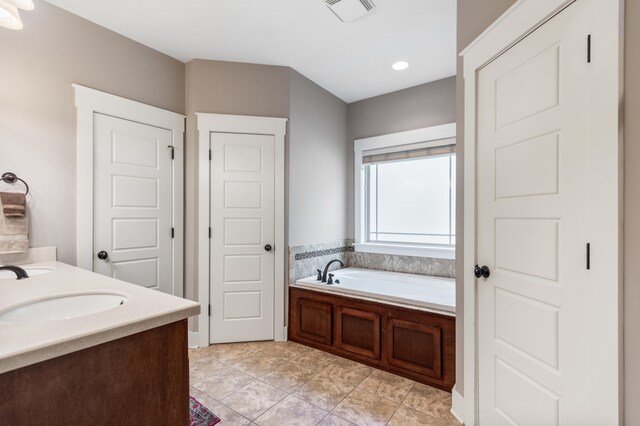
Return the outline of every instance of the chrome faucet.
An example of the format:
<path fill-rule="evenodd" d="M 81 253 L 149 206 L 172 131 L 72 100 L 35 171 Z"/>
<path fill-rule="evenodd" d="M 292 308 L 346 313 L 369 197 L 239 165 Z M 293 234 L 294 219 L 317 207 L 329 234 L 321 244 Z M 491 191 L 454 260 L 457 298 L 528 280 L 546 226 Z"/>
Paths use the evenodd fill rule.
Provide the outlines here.
<path fill-rule="evenodd" d="M 345 266 L 343 262 L 338 259 L 333 259 L 326 265 L 322 274 L 322 282 L 325 283 L 327 282 L 327 278 L 328 270 L 331 264 L 338 262 L 342 268 L 343 267 Z"/>
<path fill-rule="evenodd" d="M 17 266 L 9 265 L 5 265 L 7 266 L 0 266 L 0 270 L 7 270 L 15 273 L 17 277 L 17 280 L 26 279 L 24 278 L 29 278 L 27 272 L 23 269 Z"/>

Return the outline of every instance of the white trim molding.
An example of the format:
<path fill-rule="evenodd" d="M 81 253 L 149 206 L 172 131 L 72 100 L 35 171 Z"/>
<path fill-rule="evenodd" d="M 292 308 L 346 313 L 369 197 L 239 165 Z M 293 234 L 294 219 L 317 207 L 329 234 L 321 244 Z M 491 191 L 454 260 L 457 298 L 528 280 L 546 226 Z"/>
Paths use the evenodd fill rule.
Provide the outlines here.
<path fill-rule="evenodd" d="M 354 188 L 355 242 L 354 247 L 356 251 L 360 252 L 450 259 L 455 259 L 455 246 L 377 243 L 366 242 L 365 219 L 365 212 L 363 208 L 365 201 L 365 184 L 363 162 L 363 153 L 378 150 L 390 151 L 406 149 L 406 145 L 420 146 L 420 148 L 428 148 L 452 143 L 445 140 L 456 138 L 456 123 L 451 123 L 442 125 L 402 132 L 355 140 L 354 145 Z"/>
<path fill-rule="evenodd" d="M 476 135 L 477 79 L 478 71 L 531 33 L 573 2 L 590 2 L 590 23 L 593 32 L 598 34 L 597 44 L 598 60 L 594 62 L 594 79 L 593 94 L 594 112 L 590 124 L 593 128 L 592 137 L 612 141 L 611 153 L 607 153 L 607 161 L 613 155 L 618 155 L 623 135 L 619 132 L 620 120 L 619 108 L 622 92 L 622 67 L 623 13 L 622 0 L 519 0 L 459 54 L 463 57 L 464 87 L 464 189 L 464 322 L 464 377 L 457 380 L 464 382 L 463 417 L 466 425 L 472 426 L 478 423 L 478 352 L 477 329 L 478 315 L 477 306 L 476 279 L 472 270 L 476 262 Z M 612 332 L 611 340 L 617 340 L 619 333 Z M 612 399 L 620 401 L 620 394 L 612 395 Z M 618 252 L 619 246 L 606 249 Z M 620 286 L 622 282 L 620 275 L 616 278 Z M 610 321 L 620 321 L 618 316 Z M 620 365 L 610 367 L 621 369 Z M 616 404 L 608 404 L 608 409 Z M 613 299 L 619 295 L 610 295 Z"/>
<path fill-rule="evenodd" d="M 383 243 L 354 243 L 354 248 L 356 252 L 372 253 L 377 254 L 387 254 L 405 256 L 425 257 L 439 259 L 455 259 L 455 247 L 434 245 L 424 246 Z"/>
<path fill-rule="evenodd" d="M 202 113 L 196 113 L 199 145 L 198 150 L 199 177 L 198 184 L 198 269 L 197 273 L 198 291 L 198 299 L 201 306 L 201 313 L 198 318 L 199 347 L 208 347 L 210 342 L 208 307 L 210 300 L 210 242 L 208 233 L 210 225 L 210 162 L 209 157 L 211 132 L 249 133 L 275 136 L 275 259 L 274 282 L 275 287 L 274 310 L 274 338 L 277 342 L 286 340 L 285 313 L 285 293 L 286 289 L 285 270 L 286 249 L 285 244 L 285 141 L 287 118 L 245 116 Z"/>
<path fill-rule="evenodd" d="M 185 115 L 183 115 L 72 83 L 74 90 L 77 113 L 77 146 L 77 189 L 76 266 L 92 271 L 94 249 L 93 245 L 94 191 L 94 114 L 101 114 L 136 122 L 172 131 L 172 143 L 175 154 L 172 172 L 172 225 L 175 229 L 175 235 L 172 241 L 172 273 L 172 294 L 182 298 L 184 293 L 183 272 L 184 233 L 183 200 L 184 187 L 183 183 Z"/>
<path fill-rule="evenodd" d="M 452 390 L 452 407 L 450 411 L 455 418 L 462 424 L 464 424 L 464 399 L 462 395 L 458 392 L 455 384 Z"/>
<path fill-rule="evenodd" d="M 199 346 L 199 333 L 197 332 L 192 331 L 188 331 L 188 347 L 191 348 L 198 348 Z"/>

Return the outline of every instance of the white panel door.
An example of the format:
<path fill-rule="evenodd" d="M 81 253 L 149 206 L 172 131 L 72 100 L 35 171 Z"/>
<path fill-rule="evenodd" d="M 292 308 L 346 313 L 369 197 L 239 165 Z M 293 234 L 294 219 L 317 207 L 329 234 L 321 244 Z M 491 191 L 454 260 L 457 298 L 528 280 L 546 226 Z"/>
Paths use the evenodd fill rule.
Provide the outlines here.
<path fill-rule="evenodd" d="M 609 227 L 613 238 L 617 232 L 616 227 L 593 219 L 598 208 L 597 195 L 589 192 L 589 182 L 596 177 L 589 168 L 597 163 L 597 152 L 615 141 L 592 141 L 589 134 L 590 69 L 586 59 L 588 27 L 585 1 L 577 1 L 480 71 L 478 76 L 477 235 L 477 261 L 490 267 L 491 277 L 478 280 L 479 421 L 481 425 L 594 425 L 590 410 L 618 390 L 593 381 L 594 371 L 605 360 L 593 350 L 598 344 L 598 334 L 616 331 L 602 329 L 597 318 L 605 313 L 591 295 L 597 287 L 611 286 L 612 292 L 618 286 L 615 265 L 599 265 L 600 271 L 611 271 L 610 281 L 598 281 L 587 268 L 586 244 L 595 240 L 592 229 Z M 615 354 L 608 361 L 616 364 Z"/>
<path fill-rule="evenodd" d="M 94 161 L 94 253 L 93 270 L 104 275 L 171 294 L 172 288 L 172 208 L 171 131 L 105 115 L 95 114 Z M 97 256 L 104 251 L 108 257 L 103 259 Z"/>
<path fill-rule="evenodd" d="M 264 340 L 273 340 L 274 334 L 274 251 L 283 247 L 274 247 L 274 189 L 274 160 L 275 138 L 271 135 L 211 133 L 211 225 L 212 231 L 211 242 L 210 343 Z"/>

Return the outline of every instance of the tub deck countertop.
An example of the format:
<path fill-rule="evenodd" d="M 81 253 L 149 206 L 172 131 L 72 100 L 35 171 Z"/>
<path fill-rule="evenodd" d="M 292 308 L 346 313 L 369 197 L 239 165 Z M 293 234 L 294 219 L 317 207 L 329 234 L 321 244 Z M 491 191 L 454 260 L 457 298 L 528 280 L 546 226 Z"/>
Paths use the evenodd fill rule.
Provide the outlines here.
<path fill-rule="evenodd" d="M 353 268 L 345 268 L 330 272 L 334 275 L 334 280 L 340 280 L 339 284 L 330 285 L 317 281 L 316 275 L 295 281 L 297 282 L 291 286 L 328 293 L 347 295 L 352 297 L 437 313 L 449 316 L 455 316 L 456 303 L 455 298 L 455 279 L 402 273 Z"/>
<path fill-rule="evenodd" d="M 0 321 L 0 373 L 13 370 L 168 324 L 199 314 L 200 304 L 121 281 L 58 262 L 47 262 L 38 264 L 24 265 L 24 267 L 51 268 L 51 272 L 19 281 L 14 279 L 0 279 L 0 313 L 35 300 L 83 293 L 115 293 L 126 297 L 128 301 L 122 305 L 112 309 L 75 318 L 35 323 L 12 323 Z"/>

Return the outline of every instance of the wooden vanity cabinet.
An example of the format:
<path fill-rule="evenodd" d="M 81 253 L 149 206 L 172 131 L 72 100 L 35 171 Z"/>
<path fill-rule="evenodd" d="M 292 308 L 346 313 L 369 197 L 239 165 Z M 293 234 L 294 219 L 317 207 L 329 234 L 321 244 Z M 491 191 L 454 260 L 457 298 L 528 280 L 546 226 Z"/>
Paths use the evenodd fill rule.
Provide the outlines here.
<path fill-rule="evenodd" d="M 51 359 L 15 370 L 0 374 L 0 424 L 15 426 L 47 425 L 52 426 L 85 425 L 152 425 L 165 426 L 189 425 L 189 370 L 187 336 L 187 319 L 176 322 Z"/>
<path fill-rule="evenodd" d="M 379 368 L 450 392 L 455 382 L 455 318 L 449 316 L 338 295 L 291 287 L 290 298 L 289 340 L 297 342 Z"/>

